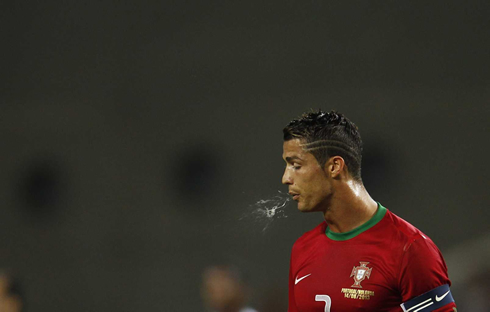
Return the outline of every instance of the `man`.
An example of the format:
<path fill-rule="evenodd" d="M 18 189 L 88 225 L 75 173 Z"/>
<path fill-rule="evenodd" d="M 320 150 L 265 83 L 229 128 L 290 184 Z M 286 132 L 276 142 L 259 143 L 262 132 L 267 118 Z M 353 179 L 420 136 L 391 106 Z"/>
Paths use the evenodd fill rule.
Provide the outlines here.
<path fill-rule="evenodd" d="M 23 298 L 21 289 L 18 280 L 9 274 L 4 272 L 0 272 L 0 312 L 19 312 L 23 310 Z"/>
<path fill-rule="evenodd" d="M 456 306 L 450 292 L 446 265 L 438 248 L 426 235 L 372 199 L 363 185 L 361 177 L 362 140 L 355 124 L 339 113 L 318 111 L 305 114 L 301 118 L 291 121 L 284 129 L 283 159 L 287 162 L 282 183 L 288 185 L 290 194 L 297 203 L 299 210 L 303 212 L 317 211 L 323 213 L 325 221 L 299 238 L 293 246 L 290 265 L 289 288 L 289 312 L 301 311 L 305 312 L 402 311 L 418 312 L 435 311 L 456 311 Z"/>
<path fill-rule="evenodd" d="M 209 309 L 209 311 L 220 312 L 258 312 L 255 310 L 245 306 L 248 293 L 248 288 L 242 280 L 240 272 L 236 269 L 229 266 L 213 266 L 208 268 L 204 271 L 201 290 L 201 294 L 205 304 Z"/>

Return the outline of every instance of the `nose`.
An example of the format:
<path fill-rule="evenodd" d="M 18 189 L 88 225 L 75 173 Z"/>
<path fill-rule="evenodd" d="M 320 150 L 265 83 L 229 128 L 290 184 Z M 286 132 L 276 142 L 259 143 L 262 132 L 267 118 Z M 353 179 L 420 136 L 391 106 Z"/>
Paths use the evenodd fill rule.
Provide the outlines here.
<path fill-rule="evenodd" d="M 288 185 L 292 184 L 291 174 L 290 176 L 289 171 L 287 168 L 286 168 L 282 177 L 282 184 Z"/>

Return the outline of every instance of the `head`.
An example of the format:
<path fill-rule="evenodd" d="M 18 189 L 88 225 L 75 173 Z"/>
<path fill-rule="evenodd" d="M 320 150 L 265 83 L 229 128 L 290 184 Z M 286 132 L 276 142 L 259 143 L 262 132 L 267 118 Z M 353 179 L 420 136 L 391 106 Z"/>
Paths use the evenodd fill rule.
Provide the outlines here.
<path fill-rule="evenodd" d="M 242 279 L 240 272 L 235 268 L 228 266 L 213 266 L 206 269 L 203 274 L 202 286 L 201 290 L 202 296 L 207 307 L 214 311 L 221 312 L 238 312 L 244 305 L 246 297 L 246 287 Z"/>
<path fill-rule="evenodd" d="M 0 311 L 11 312 L 18 312 L 22 311 L 23 306 L 22 291 L 21 292 L 19 281 L 11 275 L 3 272 L 4 273 L 0 273 Z"/>
<path fill-rule="evenodd" d="M 287 164 L 282 182 L 289 186 L 290 192 L 298 202 L 298 208 L 303 211 L 324 210 L 333 193 L 334 181 L 347 179 L 362 184 L 361 173 L 362 142 L 357 126 L 341 114 L 334 111 L 328 112 L 319 111 L 306 113 L 299 118 L 291 121 L 283 130 L 284 136 L 284 150 L 283 157 Z"/>

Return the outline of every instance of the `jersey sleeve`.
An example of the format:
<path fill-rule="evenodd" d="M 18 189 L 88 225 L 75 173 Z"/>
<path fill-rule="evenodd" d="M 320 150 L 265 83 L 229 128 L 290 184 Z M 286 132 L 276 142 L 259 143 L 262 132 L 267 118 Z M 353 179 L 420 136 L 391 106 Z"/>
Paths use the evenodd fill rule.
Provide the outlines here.
<path fill-rule="evenodd" d="M 424 294 L 429 293 L 437 288 L 441 288 L 443 285 L 447 285 L 448 291 L 451 283 L 448 277 L 446 264 L 437 246 L 428 238 L 421 234 L 415 237 L 404 246 L 404 251 L 402 256 L 398 282 L 400 291 L 402 298 L 402 302 L 406 303 Z M 450 301 L 442 307 L 438 308 L 437 311 L 449 311 L 454 312 L 453 307 L 456 307 L 454 301 Z"/>

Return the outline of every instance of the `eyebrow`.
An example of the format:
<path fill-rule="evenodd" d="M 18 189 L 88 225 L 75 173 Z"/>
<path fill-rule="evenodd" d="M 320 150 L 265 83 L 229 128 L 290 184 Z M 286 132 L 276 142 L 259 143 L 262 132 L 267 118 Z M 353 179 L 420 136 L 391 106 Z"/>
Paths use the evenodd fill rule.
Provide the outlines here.
<path fill-rule="evenodd" d="M 288 162 L 291 162 L 295 160 L 302 160 L 300 157 L 296 156 L 289 156 L 291 157 L 287 157 L 284 159 Z"/>

